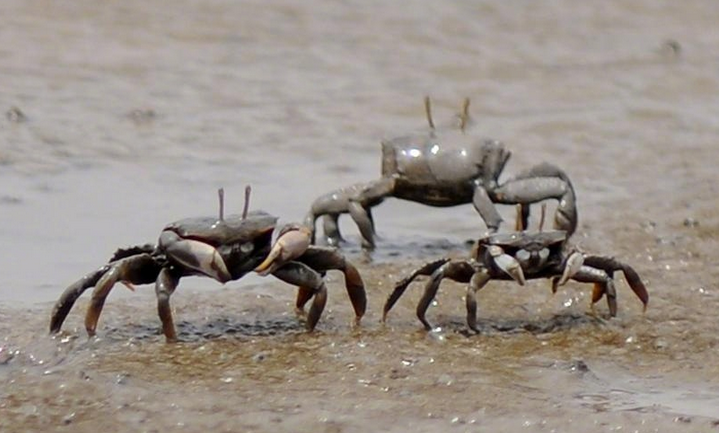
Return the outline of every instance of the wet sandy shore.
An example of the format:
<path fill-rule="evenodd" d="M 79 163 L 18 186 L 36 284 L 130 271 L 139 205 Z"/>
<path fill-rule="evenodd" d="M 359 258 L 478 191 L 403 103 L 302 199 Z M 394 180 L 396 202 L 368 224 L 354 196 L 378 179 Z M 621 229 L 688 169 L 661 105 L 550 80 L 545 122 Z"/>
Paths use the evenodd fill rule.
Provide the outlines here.
<path fill-rule="evenodd" d="M 0 431 L 9 431 L 311 431 L 342 432 L 377 431 L 677 432 L 719 431 L 718 243 L 719 79 L 719 10 L 712 1 L 614 1 L 598 5 L 569 2 L 381 2 L 172 2 L 30 2 L 10 0 L 0 4 L 0 110 L 0 222 Z M 221 288 L 206 279 L 185 279 L 172 299 L 183 343 L 168 346 L 160 335 L 153 289 L 142 285 L 135 294 L 117 288 L 107 303 L 97 338 L 87 339 L 81 324 L 87 299 L 82 297 L 57 338 L 46 333 L 51 305 L 66 285 L 103 263 L 117 247 L 154 241 L 165 222 L 216 211 L 216 189 L 224 185 L 230 209 L 239 209 L 244 185 L 253 184 L 252 205 L 289 221 L 301 219 L 313 198 L 330 189 L 377 177 L 380 139 L 423 128 L 421 99 L 432 94 L 438 123 L 448 122 L 464 96 L 472 98 L 472 135 L 502 139 L 513 153 L 504 178 L 542 160 L 566 168 L 578 193 L 580 224 L 573 242 L 585 251 L 613 255 L 632 264 L 646 281 L 651 297 L 646 314 L 622 278 L 618 280 L 619 315 L 610 320 L 603 302 L 589 309 L 591 287 L 572 282 L 553 296 L 546 281 L 532 282 L 523 288 L 507 282 L 492 283 L 479 294 L 481 335 L 466 333 L 462 285 L 446 282 L 427 316 L 437 328 L 425 333 L 413 314 L 422 283 L 412 285 L 382 326 L 380 309 L 392 285 L 420 263 L 447 255 L 461 257 L 485 227 L 470 205 L 441 210 L 391 199 L 374 210 L 380 238 L 376 253 L 361 253 L 357 230 L 345 217 L 341 227 L 349 242 L 343 250 L 363 273 L 370 303 L 361 327 L 354 329 L 341 275 L 329 273 L 330 304 L 313 335 L 292 312 L 294 289 L 271 278 L 249 277 Z M 514 209 L 502 208 L 502 215 L 511 222 Z"/>

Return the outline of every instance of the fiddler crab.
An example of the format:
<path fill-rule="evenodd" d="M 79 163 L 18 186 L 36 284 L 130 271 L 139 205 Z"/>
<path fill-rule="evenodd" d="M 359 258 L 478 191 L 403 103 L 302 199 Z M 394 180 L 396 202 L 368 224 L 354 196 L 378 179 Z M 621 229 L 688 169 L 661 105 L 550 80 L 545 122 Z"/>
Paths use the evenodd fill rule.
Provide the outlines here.
<path fill-rule="evenodd" d="M 359 228 L 364 248 L 373 248 L 375 231 L 371 208 L 378 205 L 389 196 L 437 207 L 447 207 L 472 203 L 486 224 L 490 234 L 496 232 L 503 221 L 494 204 L 522 204 L 521 221 L 523 230 L 527 227 L 530 204 L 549 199 L 556 199 L 558 203 L 555 215 L 554 228 L 572 234 L 577 226 L 576 200 L 574 189 L 566 173 L 554 165 L 543 163 L 530 168 L 501 183 L 499 178 L 511 154 L 500 141 L 492 140 L 477 140 L 464 133 L 469 120 L 469 99 L 465 99 L 457 127 L 447 128 L 440 139 L 431 114 L 430 99 L 425 97 L 425 109 L 430 132 L 390 139 L 382 142 L 382 171 L 380 179 L 339 189 L 320 196 L 313 202 L 305 220 L 305 225 L 311 227 L 314 236 L 316 220 L 322 216 L 325 240 L 328 245 L 338 245 L 342 240 L 337 221 L 341 214 L 349 214 Z"/>
<path fill-rule="evenodd" d="M 168 224 L 161 233 L 157 245 L 137 246 L 118 250 L 107 264 L 81 278 L 66 289 L 55 304 L 51 315 L 50 332 L 57 333 L 78 297 L 91 286 L 94 290 L 85 317 L 85 328 L 90 336 L 95 335 L 99 317 L 106 299 L 116 282 L 120 282 L 132 289 L 134 284 L 154 283 L 163 332 L 168 342 L 178 340 L 170 305 L 170 298 L 182 277 L 194 275 L 210 277 L 222 283 L 239 279 L 252 270 L 262 275 L 271 274 L 285 282 L 299 287 L 296 303 L 297 312 L 302 315 L 306 303 L 314 297 L 307 316 L 306 326 L 310 331 L 314 329 L 325 307 L 328 293 L 322 276 L 329 270 L 340 270 L 344 275 L 346 288 L 355 313 L 355 324 L 358 324 L 366 309 L 366 295 L 362 279 L 356 268 L 334 248 L 311 246 L 309 229 L 296 224 L 289 224 L 281 229 L 273 246 L 272 237 L 278 218 L 263 211 L 248 212 L 249 186 L 246 191 L 244 212 L 240 215 L 223 216 L 223 190 L 219 189 L 220 207 L 219 217 L 201 217 L 184 219 Z"/>
<path fill-rule="evenodd" d="M 468 283 L 466 295 L 467 325 L 471 330 L 478 333 L 476 293 L 491 280 L 513 280 L 523 286 L 528 279 L 550 278 L 553 293 L 570 279 L 580 282 L 593 283 L 592 305 L 606 295 L 610 316 L 615 317 L 617 313 L 617 294 L 614 282 L 614 272 L 622 271 L 628 284 L 646 309 L 649 297 L 645 286 L 638 274 L 632 267 L 612 257 L 596 255 L 588 255 L 568 247 L 568 232 L 560 230 L 504 233 L 485 236 L 476 242 L 469 259 L 460 260 L 445 258 L 425 264 L 400 281 L 388 298 L 383 309 L 383 323 L 391 309 L 415 278 L 421 275 L 430 276 L 416 310 L 417 316 L 427 330 L 433 329 L 424 315 L 436 295 L 442 280 L 446 278 L 462 283 Z"/>

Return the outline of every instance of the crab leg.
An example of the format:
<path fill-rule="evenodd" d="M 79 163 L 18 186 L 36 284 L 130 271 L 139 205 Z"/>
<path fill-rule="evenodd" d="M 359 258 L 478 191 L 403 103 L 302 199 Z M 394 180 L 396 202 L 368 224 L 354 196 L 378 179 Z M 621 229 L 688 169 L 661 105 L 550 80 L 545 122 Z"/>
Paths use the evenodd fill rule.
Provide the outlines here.
<path fill-rule="evenodd" d="M 159 271 L 157 262 L 148 254 L 145 253 L 118 260 L 107 266 L 108 270 L 97 280 L 85 317 L 85 327 L 88 335 L 95 336 L 98 321 L 106 300 L 111 290 L 117 282 L 126 282 L 138 284 L 144 284 L 152 282 Z"/>
<path fill-rule="evenodd" d="M 576 205 L 576 196 L 571 181 L 563 170 L 551 164 L 543 163 L 530 168 L 514 177 L 492 191 L 495 203 L 513 204 L 518 203 L 522 205 L 522 228 L 526 229 L 529 213 L 528 204 L 548 199 L 555 199 L 559 202 L 555 213 L 554 228 L 561 230 L 565 230 L 570 237 L 576 229 L 578 219 Z"/>
<path fill-rule="evenodd" d="M 476 293 L 488 283 L 491 277 L 486 269 L 482 268 L 473 275 L 467 288 L 466 299 L 467 319 L 468 327 L 473 331 L 479 333 L 476 322 L 477 322 L 477 308 Z"/>
<path fill-rule="evenodd" d="M 396 284 L 394 290 L 388 297 L 383 308 L 382 322 L 386 322 L 386 317 L 388 313 L 407 288 L 416 277 L 421 275 L 430 276 L 442 266 L 449 262 L 452 259 L 444 258 L 431 262 L 430 262 L 417 269 L 408 276 Z"/>
<path fill-rule="evenodd" d="M 89 273 L 74 283 L 67 287 L 53 307 L 50 323 L 50 333 L 53 334 L 60 331 L 62 325 L 77 299 L 90 287 L 94 287 L 103 275 L 110 269 L 111 265 L 107 264 L 94 271 Z"/>
<path fill-rule="evenodd" d="M 305 316 L 306 312 L 304 311 L 304 307 L 308 301 L 312 298 L 313 293 L 312 289 L 303 286 L 299 286 L 296 300 L 295 309 L 295 313 L 300 316 Z"/>
<path fill-rule="evenodd" d="M 343 240 L 339 227 L 339 214 L 325 214 L 322 218 L 323 226 L 323 230 L 328 244 L 334 246 L 339 245 Z M 311 242 L 314 243 L 314 240 Z"/>
<path fill-rule="evenodd" d="M 592 298 L 592 303 L 598 302 L 605 293 L 607 296 L 607 302 L 611 317 L 616 317 L 617 312 L 616 291 L 613 279 L 605 270 L 587 266 L 582 266 L 572 279 L 581 282 L 594 283 L 594 286 Z"/>
<path fill-rule="evenodd" d="M 461 283 L 469 283 L 475 272 L 474 268 L 468 262 L 462 261 L 450 261 L 443 265 L 433 273 L 431 279 L 426 285 L 424 293 L 417 306 L 416 311 L 417 317 L 428 331 L 433 328 L 426 319 L 426 312 L 435 297 L 441 282 L 445 277 Z"/>
<path fill-rule="evenodd" d="M 482 185 L 476 185 L 472 200 L 473 205 L 485 223 L 490 233 L 497 232 L 502 221 L 502 219 L 487 191 Z"/>
<path fill-rule="evenodd" d="M 179 276 L 174 275 L 168 268 L 163 268 L 158 275 L 155 288 L 158 305 L 158 314 L 162 323 L 163 331 L 167 342 L 173 342 L 177 341 L 177 336 L 172 314 L 170 303 L 170 297 L 176 288 L 179 282 Z"/>
<path fill-rule="evenodd" d="M 343 272 L 345 280 L 345 286 L 355 313 L 355 324 L 358 325 L 366 310 L 367 300 L 363 281 L 357 269 L 336 249 L 323 247 L 311 246 L 307 250 L 298 260 L 323 275 L 327 270 L 338 270 Z M 301 311 L 303 311 L 304 306 L 311 296 L 310 290 L 305 287 L 300 287 L 297 298 L 296 307 Z"/>
<path fill-rule="evenodd" d="M 629 286 L 642 303 L 646 312 L 647 304 L 648 306 L 649 296 L 647 290 L 638 273 L 630 266 L 611 257 L 591 255 L 585 257 L 584 261 L 586 265 L 605 270 L 611 277 L 614 271 L 622 271 Z"/>
<path fill-rule="evenodd" d="M 301 287 L 312 292 L 314 299 L 307 317 L 307 327 L 311 332 L 315 327 L 325 307 L 327 299 L 327 290 L 321 275 L 304 263 L 294 262 L 289 262 L 274 271 L 272 275 L 289 284 Z"/>

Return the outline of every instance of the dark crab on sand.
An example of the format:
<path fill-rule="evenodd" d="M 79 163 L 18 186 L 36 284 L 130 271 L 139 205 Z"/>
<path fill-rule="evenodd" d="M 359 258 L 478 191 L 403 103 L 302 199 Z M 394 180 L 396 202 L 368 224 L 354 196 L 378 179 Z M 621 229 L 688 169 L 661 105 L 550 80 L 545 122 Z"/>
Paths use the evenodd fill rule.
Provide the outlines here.
<path fill-rule="evenodd" d="M 572 234 L 577 226 L 575 195 L 571 182 L 563 170 L 549 163 L 541 163 L 526 170 L 503 182 L 499 179 L 511 154 L 500 141 L 492 140 L 478 140 L 465 132 L 469 117 L 469 100 L 465 99 L 462 112 L 459 116 L 459 126 L 438 130 L 432 120 L 429 98 L 424 99 L 429 128 L 429 132 L 390 139 L 382 142 L 382 173 L 379 179 L 338 189 L 320 196 L 313 202 L 305 220 L 305 225 L 312 228 L 313 235 L 316 219 L 322 218 L 326 244 L 337 245 L 342 240 L 337 221 L 341 214 L 349 214 L 360 230 L 365 248 L 374 248 L 375 229 L 371 209 L 389 196 L 437 207 L 446 207 L 472 203 L 491 233 L 496 232 L 503 221 L 494 204 L 518 204 L 522 206 L 521 219 L 522 229 L 526 229 L 530 204 L 553 198 L 558 201 L 554 221 L 554 228 Z"/>
<path fill-rule="evenodd" d="M 519 232 L 488 235 L 477 241 L 469 259 L 453 259 L 445 258 L 425 264 L 400 281 L 388 298 L 383 308 L 383 322 L 391 309 L 414 279 L 421 275 L 431 276 L 416 309 L 417 316 L 427 330 L 433 329 L 425 316 L 428 308 L 436 295 L 442 280 L 446 278 L 462 283 L 467 283 L 466 300 L 467 322 L 470 329 L 478 333 L 476 293 L 492 280 L 513 280 L 523 286 L 528 279 L 551 278 L 553 292 L 569 280 L 594 284 L 592 305 L 606 295 L 610 316 L 615 317 L 617 312 L 617 294 L 614 282 L 614 272 L 622 271 L 628 284 L 646 308 L 649 297 L 644 284 L 636 271 L 630 266 L 611 257 L 585 254 L 568 246 L 568 232 L 558 230 L 542 232 Z"/>
<path fill-rule="evenodd" d="M 272 246 L 272 237 L 278 218 L 262 211 L 247 212 L 248 187 L 243 215 L 223 215 L 223 195 L 220 189 L 220 217 L 207 217 L 189 218 L 168 224 L 162 231 L 157 244 L 132 247 L 118 250 L 107 264 L 86 275 L 65 290 L 53 308 L 50 324 L 50 333 L 57 333 L 79 296 L 90 287 L 94 288 L 85 319 L 85 328 L 90 336 L 95 335 L 99 317 L 106 299 L 115 283 L 120 282 L 127 285 L 155 283 L 159 315 L 164 335 L 168 341 L 176 340 L 177 336 L 170 306 L 170 298 L 182 277 L 193 275 L 210 277 L 222 283 L 238 279 L 253 270 L 263 275 L 271 274 L 283 281 L 299 287 L 296 306 L 301 314 L 306 303 L 314 298 L 308 313 L 306 325 L 309 330 L 314 329 L 324 309 L 327 298 L 327 291 L 323 278 L 327 270 L 339 270 L 344 273 L 346 288 L 355 312 L 357 325 L 366 310 L 366 296 L 363 282 L 356 268 L 335 249 L 310 245 L 310 233 L 305 227 L 293 224 L 287 225 L 280 231 L 277 241 Z"/>

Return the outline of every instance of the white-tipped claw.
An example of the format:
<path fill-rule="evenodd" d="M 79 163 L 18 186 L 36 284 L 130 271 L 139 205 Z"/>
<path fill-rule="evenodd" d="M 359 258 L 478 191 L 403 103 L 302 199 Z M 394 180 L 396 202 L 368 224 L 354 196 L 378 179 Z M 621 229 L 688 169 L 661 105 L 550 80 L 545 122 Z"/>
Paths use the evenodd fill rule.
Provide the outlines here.
<path fill-rule="evenodd" d="M 253 270 L 262 276 L 270 274 L 289 261 L 293 260 L 303 255 L 311 243 L 311 231 L 307 228 L 304 226 L 288 231 L 277 239 L 266 259 Z"/>
<path fill-rule="evenodd" d="M 556 285 L 557 287 L 563 285 L 577 273 L 583 265 L 584 259 L 584 255 L 581 253 L 576 251 L 571 253 L 567 259 L 563 273 Z"/>
<path fill-rule="evenodd" d="M 196 270 L 220 282 L 224 283 L 232 279 L 231 275 L 227 269 L 223 259 L 214 247 L 205 243 L 198 241 L 186 239 L 170 243 L 166 248 L 167 253 L 175 260 L 188 268 Z"/>
<path fill-rule="evenodd" d="M 497 266 L 515 280 L 519 285 L 523 286 L 526 282 L 521 265 L 515 258 L 507 254 L 505 254 L 501 248 L 497 246 L 492 246 L 489 250 Z"/>

